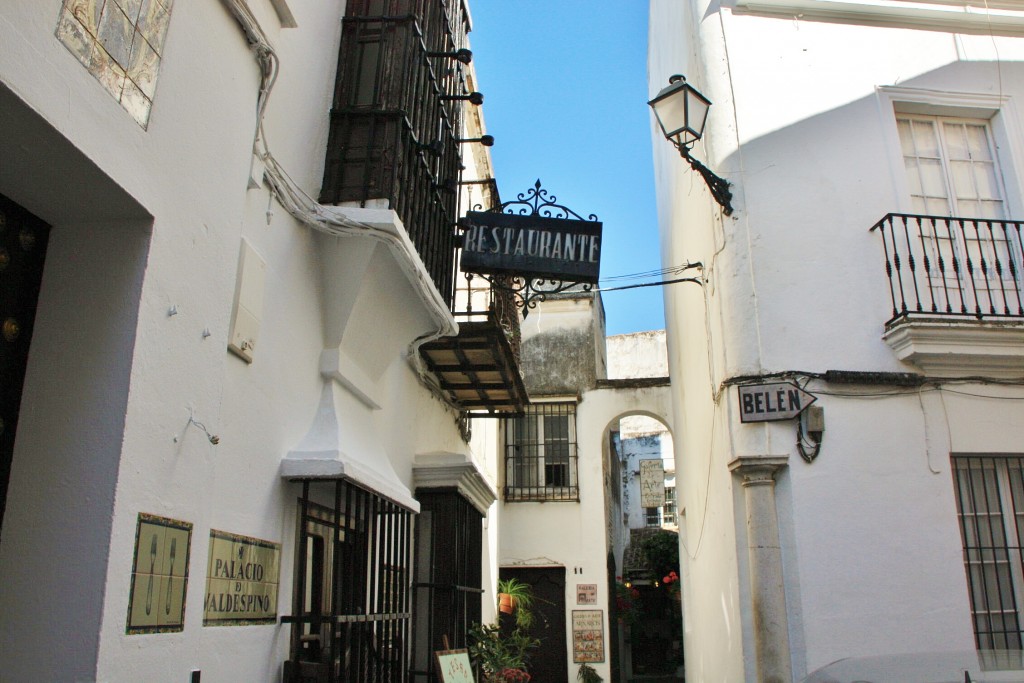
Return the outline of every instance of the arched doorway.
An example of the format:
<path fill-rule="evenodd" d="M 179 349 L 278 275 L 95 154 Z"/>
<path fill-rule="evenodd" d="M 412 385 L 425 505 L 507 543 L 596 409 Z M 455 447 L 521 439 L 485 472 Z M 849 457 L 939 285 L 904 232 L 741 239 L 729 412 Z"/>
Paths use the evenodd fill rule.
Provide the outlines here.
<path fill-rule="evenodd" d="M 630 683 L 682 681 L 683 654 L 682 599 L 673 439 L 671 431 L 659 414 L 642 409 L 623 413 L 609 422 L 605 434 L 605 460 L 609 484 L 606 508 L 609 552 L 609 582 L 613 598 L 608 610 L 618 637 L 613 637 L 612 658 L 612 680 Z"/>

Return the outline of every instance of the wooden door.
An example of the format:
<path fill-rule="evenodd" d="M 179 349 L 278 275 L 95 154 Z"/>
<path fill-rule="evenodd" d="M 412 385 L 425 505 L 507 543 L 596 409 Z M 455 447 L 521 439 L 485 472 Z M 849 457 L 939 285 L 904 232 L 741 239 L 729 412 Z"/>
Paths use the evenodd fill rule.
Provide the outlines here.
<path fill-rule="evenodd" d="M 4 196 L 0 195 L 0 379 L 0 490 L 0 534 L 13 458 L 15 435 L 21 404 L 22 392 L 41 282 L 50 226 Z"/>
<path fill-rule="evenodd" d="M 566 636 L 565 567 L 523 568 L 500 568 L 499 575 L 501 579 L 515 578 L 532 586 L 535 598 L 533 602 L 534 621 L 528 635 L 541 641 L 540 647 L 532 651 L 529 669 L 533 682 L 556 683 L 569 680 L 567 660 L 568 654 Z"/>

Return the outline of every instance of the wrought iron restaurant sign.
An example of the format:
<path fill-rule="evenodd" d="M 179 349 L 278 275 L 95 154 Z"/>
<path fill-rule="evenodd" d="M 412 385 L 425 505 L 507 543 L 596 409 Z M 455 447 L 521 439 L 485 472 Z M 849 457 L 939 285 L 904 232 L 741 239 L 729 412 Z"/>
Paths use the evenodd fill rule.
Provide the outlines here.
<path fill-rule="evenodd" d="M 602 222 L 544 216 L 533 213 L 528 215 L 493 212 L 468 212 L 464 223 L 465 231 L 463 240 L 462 269 L 467 272 L 496 275 L 503 274 L 524 278 L 540 278 L 596 284 L 599 278 L 602 230 Z"/>

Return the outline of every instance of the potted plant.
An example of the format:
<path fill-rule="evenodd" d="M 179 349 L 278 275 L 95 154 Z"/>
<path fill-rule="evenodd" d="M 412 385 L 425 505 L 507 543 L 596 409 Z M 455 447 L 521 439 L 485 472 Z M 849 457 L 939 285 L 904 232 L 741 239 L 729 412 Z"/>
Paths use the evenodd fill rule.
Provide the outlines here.
<path fill-rule="evenodd" d="M 577 679 L 581 683 L 602 683 L 603 679 L 593 667 L 586 663 L 581 663 L 578 670 Z"/>
<path fill-rule="evenodd" d="M 533 602 L 533 595 L 532 588 L 529 584 L 514 578 L 500 579 L 497 584 L 498 600 L 498 608 L 500 612 L 514 615 L 517 628 L 528 629 L 532 623 L 533 617 L 531 609 Z"/>
<path fill-rule="evenodd" d="M 474 665 L 480 672 L 485 683 L 527 683 L 531 679 L 526 670 L 530 650 L 539 646 L 539 640 L 530 637 L 517 627 L 510 632 L 503 633 L 501 627 L 497 624 L 474 625 L 469 630 L 469 655 Z"/>

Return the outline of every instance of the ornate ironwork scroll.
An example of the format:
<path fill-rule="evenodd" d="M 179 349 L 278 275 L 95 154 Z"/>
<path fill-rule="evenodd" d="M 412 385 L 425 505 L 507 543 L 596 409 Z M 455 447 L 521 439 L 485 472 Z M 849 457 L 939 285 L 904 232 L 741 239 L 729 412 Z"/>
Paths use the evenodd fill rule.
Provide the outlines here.
<path fill-rule="evenodd" d="M 594 283 L 575 280 L 571 281 L 552 278 L 543 278 L 502 274 L 475 273 L 490 283 L 493 288 L 510 293 L 514 296 L 515 305 L 523 310 L 524 317 L 540 303 L 546 300 L 550 296 L 573 290 L 583 292 L 592 292 Z M 577 220 L 598 223 L 600 219 L 594 214 L 590 214 L 586 217 L 559 203 L 556 196 L 543 189 L 539 178 L 533 187 L 526 192 L 518 194 L 516 199 L 492 208 L 487 212 L 523 216 L 533 216 L 549 219 Z M 475 210 L 481 211 L 484 207 L 476 206 Z"/>

